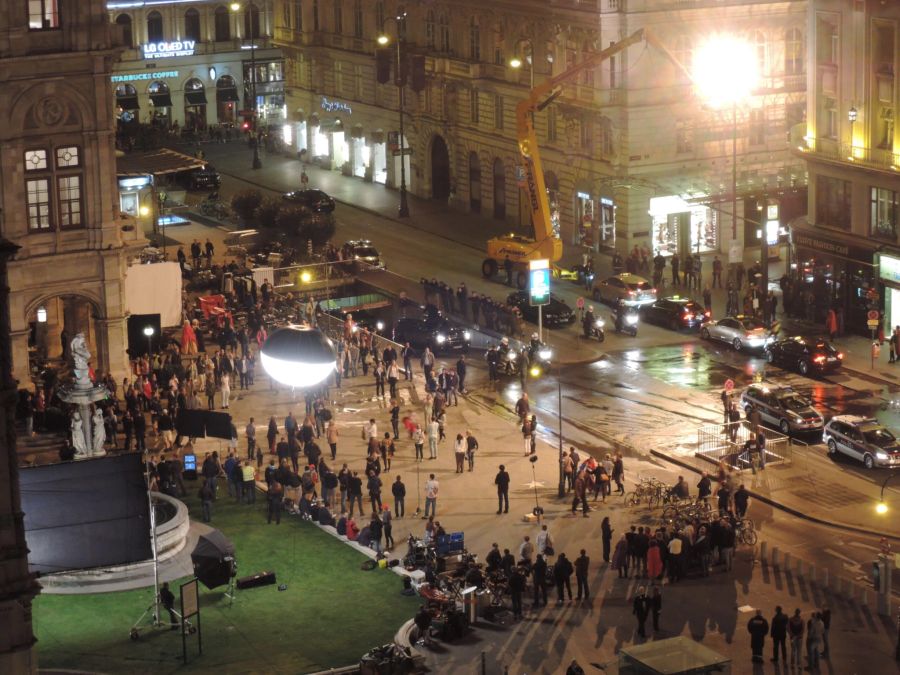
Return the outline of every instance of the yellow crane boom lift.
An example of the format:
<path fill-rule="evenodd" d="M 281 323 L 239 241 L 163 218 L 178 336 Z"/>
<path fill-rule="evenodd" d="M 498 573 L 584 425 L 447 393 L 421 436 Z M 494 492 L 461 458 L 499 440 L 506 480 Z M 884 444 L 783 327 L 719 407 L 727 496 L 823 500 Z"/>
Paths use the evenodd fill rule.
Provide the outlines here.
<path fill-rule="evenodd" d="M 595 67 L 607 59 L 637 43 L 644 41 L 658 48 L 682 71 L 688 73 L 683 66 L 649 29 L 642 28 L 620 41 L 590 56 L 557 76 L 549 78 L 531 89 L 528 96 L 517 104 L 516 110 L 518 143 L 524 174 L 526 191 L 534 234 L 534 239 L 512 234 L 493 238 L 487 241 L 487 256 L 482 265 L 483 276 L 491 278 L 506 264 L 506 257 L 512 262 L 517 288 L 524 289 L 527 284 L 527 265 L 530 260 L 548 259 L 557 276 L 561 270 L 553 264 L 560 260 L 563 251 L 562 242 L 553 232 L 544 177 L 534 125 L 534 113 L 542 111 L 562 93 L 562 85 L 576 77 L 582 72 Z"/>

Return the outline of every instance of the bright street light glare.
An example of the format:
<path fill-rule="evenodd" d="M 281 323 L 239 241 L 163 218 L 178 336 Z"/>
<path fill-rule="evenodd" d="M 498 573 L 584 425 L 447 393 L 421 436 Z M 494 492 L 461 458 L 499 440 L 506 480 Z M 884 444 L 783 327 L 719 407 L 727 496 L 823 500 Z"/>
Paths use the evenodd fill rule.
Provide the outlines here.
<path fill-rule="evenodd" d="M 235 12 L 239 11 L 241 7 L 240 3 L 236 2 L 231 2 L 230 7 L 231 11 Z"/>
<path fill-rule="evenodd" d="M 693 78 L 699 94 L 708 103 L 714 107 L 730 106 L 747 97 L 756 87 L 759 74 L 757 68 L 758 62 L 753 47 L 747 42 L 732 36 L 720 35 L 711 38 L 699 46 L 693 56 Z"/>
<path fill-rule="evenodd" d="M 879 502 L 876 506 L 876 512 L 881 515 L 887 514 L 888 508 L 887 504 L 883 502 Z"/>
<path fill-rule="evenodd" d="M 377 39 L 377 43 L 382 46 L 384 46 L 388 45 L 390 41 L 387 35 L 380 35 Z"/>
<path fill-rule="evenodd" d="M 519 69 L 522 65 L 522 60 L 516 57 L 517 58 L 512 58 L 509 63 L 510 67 L 514 68 L 515 69 Z"/>

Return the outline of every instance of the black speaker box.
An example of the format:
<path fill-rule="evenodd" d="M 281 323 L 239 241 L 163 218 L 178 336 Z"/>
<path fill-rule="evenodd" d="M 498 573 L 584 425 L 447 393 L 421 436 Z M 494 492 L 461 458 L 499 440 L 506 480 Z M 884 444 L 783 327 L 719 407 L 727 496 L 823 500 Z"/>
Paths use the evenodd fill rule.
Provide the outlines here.
<path fill-rule="evenodd" d="M 274 572 L 269 571 L 265 572 L 261 572 L 250 576 L 239 578 L 236 583 L 237 588 L 241 590 L 276 584 L 276 576 Z"/>

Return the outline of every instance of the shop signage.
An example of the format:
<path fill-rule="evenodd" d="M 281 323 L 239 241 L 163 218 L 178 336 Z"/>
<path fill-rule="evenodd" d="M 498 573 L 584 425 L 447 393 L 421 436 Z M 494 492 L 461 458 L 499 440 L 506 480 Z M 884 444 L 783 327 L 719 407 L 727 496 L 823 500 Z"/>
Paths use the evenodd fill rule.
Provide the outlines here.
<path fill-rule="evenodd" d="M 195 52 L 196 40 L 184 40 L 178 41 L 151 43 L 146 43 L 142 45 L 143 54 L 145 59 L 153 59 L 188 56 L 192 56 Z"/>
<path fill-rule="evenodd" d="M 872 261 L 872 250 L 853 246 L 837 241 L 794 230 L 792 238 L 795 246 L 813 251 L 845 258 L 865 263 L 871 265 Z"/>
<path fill-rule="evenodd" d="M 895 283 L 900 284 L 900 258 L 883 254 L 880 255 L 879 268 L 879 278 L 883 280 Z"/>
<path fill-rule="evenodd" d="M 349 115 L 352 114 L 352 109 L 350 105 L 344 102 L 332 100 L 330 100 L 323 96 L 321 100 L 321 108 L 327 112 L 344 112 Z"/>
<path fill-rule="evenodd" d="M 401 151 L 399 148 L 392 151 L 392 156 L 397 157 L 401 156 L 401 154 L 405 156 L 411 156 L 413 153 L 412 148 L 406 147 Z"/>
<path fill-rule="evenodd" d="M 116 75 L 111 75 L 111 83 L 124 82 L 176 78 L 179 76 L 179 71 L 174 70 L 170 71 L 154 71 L 128 74 Z"/>

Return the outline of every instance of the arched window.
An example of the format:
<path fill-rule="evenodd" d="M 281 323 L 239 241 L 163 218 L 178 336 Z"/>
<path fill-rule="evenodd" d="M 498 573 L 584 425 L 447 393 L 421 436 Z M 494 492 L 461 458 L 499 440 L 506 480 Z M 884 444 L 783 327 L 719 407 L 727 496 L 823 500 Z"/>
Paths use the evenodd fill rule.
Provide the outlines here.
<path fill-rule="evenodd" d="M 763 77 L 768 71 L 768 44 L 766 34 L 762 31 L 757 31 L 755 35 L 755 44 L 758 75 Z"/>
<path fill-rule="evenodd" d="M 495 158 L 492 171 L 493 179 L 493 195 L 494 199 L 493 210 L 493 217 L 498 220 L 505 220 L 506 212 L 506 174 L 504 164 L 502 158 Z"/>
<path fill-rule="evenodd" d="M 786 75 L 797 75 L 804 73 L 804 58 L 803 35 L 799 28 L 792 28 L 787 31 L 785 38 L 785 60 L 784 69 Z"/>
<path fill-rule="evenodd" d="M 354 11 L 354 36 L 357 38 L 363 38 L 364 34 L 364 15 L 362 5 L 362 0 L 355 0 Z"/>
<path fill-rule="evenodd" d="M 378 0 L 375 4 L 375 14 L 376 28 L 379 33 L 385 29 L 385 12 L 384 1 Z"/>
<path fill-rule="evenodd" d="M 259 8 L 254 4 L 250 4 L 244 14 L 244 37 L 248 39 L 256 39 L 260 37 L 260 17 Z"/>
<path fill-rule="evenodd" d="M 434 49 L 436 45 L 436 33 L 435 16 L 434 11 L 429 9 L 426 14 L 425 24 L 426 40 L 426 47 L 430 49 Z"/>
<path fill-rule="evenodd" d="M 214 24 L 215 40 L 219 42 L 231 40 L 231 31 L 229 10 L 225 6 L 220 6 L 215 9 L 214 16 Z"/>
<path fill-rule="evenodd" d="M 200 15 L 196 9 L 190 8 L 185 12 L 184 19 L 184 37 L 189 40 L 194 40 L 198 42 L 201 40 Z"/>
<path fill-rule="evenodd" d="M 343 9 L 342 0 L 334 0 L 333 11 L 334 20 L 333 31 L 336 34 L 343 34 Z"/>
<path fill-rule="evenodd" d="M 439 46 L 438 48 L 440 52 L 446 53 L 450 52 L 450 28 L 448 19 L 446 15 L 441 15 L 439 18 Z"/>
<path fill-rule="evenodd" d="M 478 63 L 481 59 L 481 38 L 480 27 L 476 18 L 473 16 L 470 21 L 469 30 L 469 59 Z"/>
<path fill-rule="evenodd" d="M 157 11 L 152 11 L 147 16 L 147 36 L 148 42 L 153 43 L 160 42 L 164 40 L 163 31 L 163 20 L 161 14 Z"/>
<path fill-rule="evenodd" d="M 132 22 L 130 15 L 126 14 L 121 14 L 116 17 L 115 23 L 122 27 L 122 31 L 124 44 L 132 49 L 134 46 Z"/>

